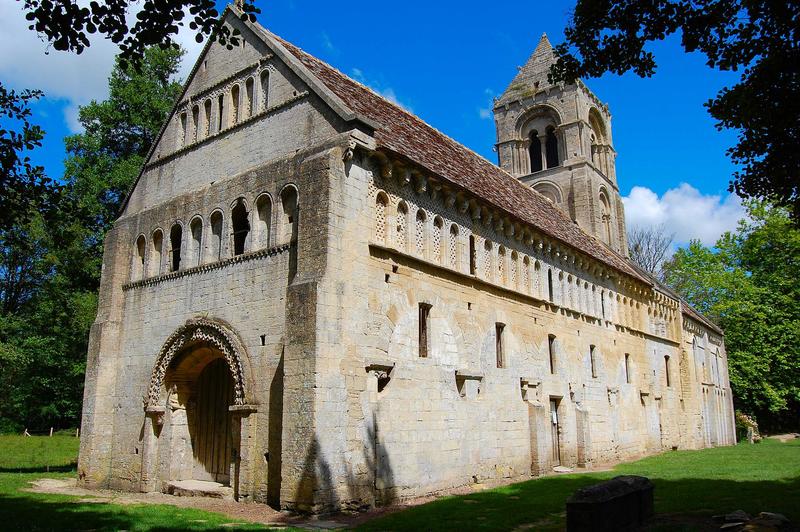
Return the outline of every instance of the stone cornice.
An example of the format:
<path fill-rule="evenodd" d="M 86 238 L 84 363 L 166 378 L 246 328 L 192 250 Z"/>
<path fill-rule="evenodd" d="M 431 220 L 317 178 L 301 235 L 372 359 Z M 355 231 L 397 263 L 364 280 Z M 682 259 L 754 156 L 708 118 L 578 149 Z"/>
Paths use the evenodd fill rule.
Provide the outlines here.
<path fill-rule="evenodd" d="M 229 265 L 263 258 L 276 255 L 284 252 L 290 249 L 295 243 L 288 243 L 281 245 L 250 252 L 214 262 L 197 266 L 144 279 L 137 281 L 127 283 L 122 286 L 123 291 L 127 291 L 160 284 L 175 279 L 223 268 Z"/>

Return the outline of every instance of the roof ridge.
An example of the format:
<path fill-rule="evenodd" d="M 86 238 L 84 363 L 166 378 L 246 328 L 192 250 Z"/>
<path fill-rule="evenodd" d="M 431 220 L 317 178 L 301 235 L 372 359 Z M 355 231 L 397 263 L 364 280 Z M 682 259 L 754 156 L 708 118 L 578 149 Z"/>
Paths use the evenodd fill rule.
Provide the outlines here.
<path fill-rule="evenodd" d="M 288 44 L 304 54 L 315 60 L 346 78 L 362 88 L 373 94 L 412 118 L 421 122 L 436 132 L 450 142 L 454 142 L 460 147 L 469 151 L 489 164 L 501 170 L 513 179 L 517 180 L 508 172 L 469 147 L 459 142 L 428 122 L 418 115 L 408 110 L 403 106 L 387 98 L 371 87 L 355 79 L 329 63 L 317 57 L 298 46 L 288 41 L 264 28 L 264 30 L 270 33 L 283 44 Z"/>

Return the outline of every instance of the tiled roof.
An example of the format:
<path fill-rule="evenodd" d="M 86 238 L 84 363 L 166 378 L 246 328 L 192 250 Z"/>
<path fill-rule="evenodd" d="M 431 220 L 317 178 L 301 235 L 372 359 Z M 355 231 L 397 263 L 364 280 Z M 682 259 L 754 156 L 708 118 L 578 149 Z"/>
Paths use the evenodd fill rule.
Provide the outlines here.
<path fill-rule="evenodd" d="M 649 284 L 651 283 L 630 267 L 623 258 L 583 231 L 564 213 L 543 196 L 487 160 L 427 124 L 420 119 L 387 100 L 323 62 L 282 39 L 272 36 L 354 112 L 374 122 L 378 126 L 374 134 L 378 147 L 398 154 L 407 158 L 447 181 L 472 193 L 522 221 L 535 227 L 544 233 L 614 268 Z"/>
<path fill-rule="evenodd" d="M 715 332 L 721 335 L 724 334 L 723 330 L 718 326 L 695 309 L 685 301 L 681 297 L 681 304 L 682 312 L 690 317 L 695 320 L 708 327 Z"/>

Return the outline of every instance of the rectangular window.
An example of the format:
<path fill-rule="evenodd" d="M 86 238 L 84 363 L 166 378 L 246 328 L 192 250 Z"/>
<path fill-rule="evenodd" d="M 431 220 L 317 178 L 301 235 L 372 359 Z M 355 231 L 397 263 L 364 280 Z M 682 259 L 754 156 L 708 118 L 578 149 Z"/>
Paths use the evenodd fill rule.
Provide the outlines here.
<path fill-rule="evenodd" d="M 503 332 L 506 324 L 500 323 L 496 323 L 496 362 L 497 368 L 503 368 L 505 365 L 503 345 Z"/>
<path fill-rule="evenodd" d="M 425 358 L 428 357 L 429 351 L 429 319 L 430 321 L 429 314 L 431 305 L 424 303 L 419 303 L 419 357 Z"/>
<path fill-rule="evenodd" d="M 596 353 L 595 346 L 590 344 L 590 361 L 592 378 L 597 378 Z"/>
<path fill-rule="evenodd" d="M 630 360 L 629 362 L 630 355 L 626 352 L 624 356 L 625 366 L 625 373 L 626 383 L 630 384 L 631 383 L 630 370 Z"/>
<path fill-rule="evenodd" d="M 553 335 L 549 335 L 548 338 L 549 367 L 551 374 L 555 374 L 556 370 L 555 363 L 556 365 L 555 354 L 555 343 L 556 337 Z"/>

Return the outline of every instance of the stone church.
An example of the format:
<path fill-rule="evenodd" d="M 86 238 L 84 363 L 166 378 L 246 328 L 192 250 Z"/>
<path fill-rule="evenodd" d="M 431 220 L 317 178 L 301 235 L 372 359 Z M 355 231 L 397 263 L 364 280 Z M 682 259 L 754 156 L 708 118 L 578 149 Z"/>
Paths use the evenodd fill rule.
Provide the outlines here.
<path fill-rule="evenodd" d="M 546 74 L 554 56 L 546 36 L 494 106 L 499 164 L 491 163 L 391 102 L 257 24 L 242 22 L 235 7 L 227 8 L 223 22 L 242 32 L 242 43 L 231 49 L 212 43 L 204 49 L 106 240 L 98 314 L 90 335 L 78 477 L 85 485 L 146 492 L 179 492 L 186 482 L 224 491 L 240 501 L 258 501 L 286 509 L 316 512 L 363 508 L 479 482 L 521 480 L 551 472 L 554 466 L 589 468 L 671 449 L 690 449 L 735 443 L 732 402 L 723 332 L 628 260 L 623 203 L 617 183 L 610 111 L 584 83 L 550 85 Z"/>

